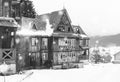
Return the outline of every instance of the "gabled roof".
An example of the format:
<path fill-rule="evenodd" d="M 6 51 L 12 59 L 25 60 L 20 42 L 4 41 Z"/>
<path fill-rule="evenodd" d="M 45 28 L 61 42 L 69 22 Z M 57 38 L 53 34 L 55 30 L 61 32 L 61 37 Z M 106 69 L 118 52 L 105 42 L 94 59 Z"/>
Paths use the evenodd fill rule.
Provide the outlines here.
<path fill-rule="evenodd" d="M 28 29 L 33 29 L 37 31 L 44 31 L 48 28 L 45 27 L 50 27 L 49 30 L 53 30 L 50 32 L 55 32 L 55 30 L 60 22 L 62 18 L 64 15 L 65 13 L 67 15 L 68 19 L 69 22 L 72 28 L 73 32 L 71 33 L 63 33 L 60 35 L 61 37 L 67 35 L 65 36 L 77 37 L 88 38 L 88 37 L 85 33 L 80 26 L 75 25 L 71 25 L 71 21 L 66 10 L 67 9 L 61 9 L 63 10 L 56 11 L 49 13 L 48 13 L 41 15 L 36 16 L 36 18 L 29 18 L 23 17 L 22 20 L 22 26 L 27 29 L 30 28 Z M 53 33 L 53 36 L 59 36 L 60 33 Z M 77 30 L 79 31 L 76 31 Z"/>
<path fill-rule="evenodd" d="M 114 56 L 119 55 L 120 55 L 120 51 L 115 54 L 114 55 Z"/>
<path fill-rule="evenodd" d="M 57 25 L 58 25 L 64 12 L 68 13 L 67 12 L 66 9 L 64 9 L 62 10 L 56 11 L 49 13 L 41 15 L 36 16 L 35 20 L 34 21 L 34 22 L 36 26 L 39 30 L 45 30 L 46 28 L 45 29 L 46 25 L 46 19 L 48 19 L 50 24 L 53 26 L 50 28 L 54 28 L 55 29 Z M 71 23 L 71 20 L 70 21 Z"/>
<path fill-rule="evenodd" d="M 15 20 L 13 19 L 15 18 L 2 17 L 0 17 L 0 26 L 9 27 L 19 27 L 19 26 Z"/>
<path fill-rule="evenodd" d="M 78 35 L 82 38 L 88 38 L 89 40 L 89 38 L 83 30 L 78 24 L 78 26 L 76 25 L 72 25 L 73 30 L 75 34 L 80 34 Z"/>
<path fill-rule="evenodd" d="M 80 26 L 74 25 L 72 25 L 74 33 L 79 34 L 84 34 L 87 35 L 85 33 Z"/>
<path fill-rule="evenodd" d="M 22 17 L 21 22 L 21 30 L 22 28 L 27 29 L 32 29 L 34 18 Z"/>

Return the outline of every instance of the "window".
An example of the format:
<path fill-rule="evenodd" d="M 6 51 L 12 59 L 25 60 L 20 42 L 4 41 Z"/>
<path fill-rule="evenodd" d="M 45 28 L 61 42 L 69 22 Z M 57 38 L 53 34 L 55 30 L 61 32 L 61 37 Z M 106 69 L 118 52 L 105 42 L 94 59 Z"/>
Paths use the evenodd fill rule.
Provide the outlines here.
<path fill-rule="evenodd" d="M 62 38 L 60 38 L 58 42 L 59 48 L 62 50 L 67 50 L 65 49 L 70 50 L 75 48 L 75 39 Z"/>
<path fill-rule="evenodd" d="M 63 26 L 59 26 L 58 29 L 58 31 L 64 32 L 65 31 L 65 27 Z"/>
<path fill-rule="evenodd" d="M 19 6 L 18 4 L 13 4 L 11 9 L 11 13 L 12 17 L 19 17 L 20 15 L 20 14 L 19 11 L 20 13 Z"/>
<path fill-rule="evenodd" d="M 48 53 L 42 53 L 42 60 L 48 60 Z"/>
<path fill-rule="evenodd" d="M 38 39 L 36 38 L 31 38 L 31 39 L 30 51 L 37 51 L 38 49 Z"/>
<path fill-rule="evenodd" d="M 84 41 L 83 39 L 79 41 L 79 45 L 81 46 L 85 46 L 86 43 L 85 40 Z"/>
<path fill-rule="evenodd" d="M 86 46 L 86 40 L 84 38 L 83 42 L 83 46 Z"/>
<path fill-rule="evenodd" d="M 13 48 L 14 44 L 14 36 L 13 36 L 10 34 L 15 32 L 11 32 L 9 29 L 5 29 L 1 34 L 2 47 L 4 49 L 6 49 Z"/>
<path fill-rule="evenodd" d="M 86 46 L 89 46 L 89 40 L 86 40 Z"/>
<path fill-rule="evenodd" d="M 68 32 L 71 32 L 71 29 L 69 25 L 68 28 Z"/>
<path fill-rule="evenodd" d="M 48 39 L 46 38 L 42 38 L 42 47 L 43 49 L 47 49 L 48 43 Z"/>
<path fill-rule="evenodd" d="M 88 46 L 89 44 L 89 40 L 85 39 L 79 41 L 80 46 Z"/>
<path fill-rule="evenodd" d="M 37 38 L 32 38 L 32 44 L 31 42 L 32 46 L 38 45 L 37 44 L 38 42 Z"/>
<path fill-rule="evenodd" d="M 9 16 L 9 3 L 8 2 L 4 2 L 3 13 L 4 11 L 4 16 L 7 17 Z"/>

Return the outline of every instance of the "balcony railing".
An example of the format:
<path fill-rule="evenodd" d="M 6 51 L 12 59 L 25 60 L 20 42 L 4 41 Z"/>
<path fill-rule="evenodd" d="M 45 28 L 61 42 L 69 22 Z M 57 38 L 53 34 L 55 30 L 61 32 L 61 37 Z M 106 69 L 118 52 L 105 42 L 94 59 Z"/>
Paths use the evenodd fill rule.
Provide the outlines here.
<path fill-rule="evenodd" d="M 2 55 L 2 59 L 4 60 L 15 59 L 16 55 L 15 57 L 16 51 L 16 49 L 1 49 Z"/>

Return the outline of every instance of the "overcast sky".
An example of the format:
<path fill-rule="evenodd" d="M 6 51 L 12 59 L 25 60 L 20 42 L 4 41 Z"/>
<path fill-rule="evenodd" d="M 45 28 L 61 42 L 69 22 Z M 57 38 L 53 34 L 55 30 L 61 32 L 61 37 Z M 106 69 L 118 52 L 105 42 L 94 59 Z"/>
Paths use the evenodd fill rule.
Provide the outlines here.
<path fill-rule="evenodd" d="M 67 10 L 72 21 L 72 24 L 80 25 L 85 32 L 90 36 L 99 35 L 110 35 L 120 33 L 120 0 L 32 0 L 35 8 L 38 14 L 42 14 L 51 12 L 57 10 L 63 9 L 64 6 Z"/>

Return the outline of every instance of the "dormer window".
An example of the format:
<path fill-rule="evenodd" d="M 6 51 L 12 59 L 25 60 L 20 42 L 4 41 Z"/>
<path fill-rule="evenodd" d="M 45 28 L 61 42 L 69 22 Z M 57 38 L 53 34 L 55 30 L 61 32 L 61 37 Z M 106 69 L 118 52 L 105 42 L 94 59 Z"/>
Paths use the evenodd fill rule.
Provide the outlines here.
<path fill-rule="evenodd" d="M 65 31 L 65 27 L 63 26 L 59 26 L 58 29 L 58 31 L 64 32 Z"/>
<path fill-rule="evenodd" d="M 35 23 L 32 28 L 32 29 L 37 30 Z"/>

